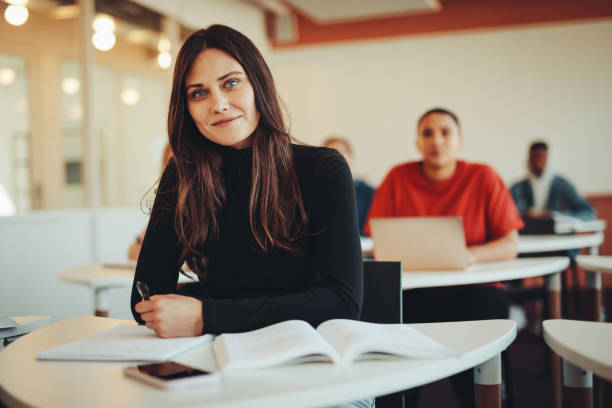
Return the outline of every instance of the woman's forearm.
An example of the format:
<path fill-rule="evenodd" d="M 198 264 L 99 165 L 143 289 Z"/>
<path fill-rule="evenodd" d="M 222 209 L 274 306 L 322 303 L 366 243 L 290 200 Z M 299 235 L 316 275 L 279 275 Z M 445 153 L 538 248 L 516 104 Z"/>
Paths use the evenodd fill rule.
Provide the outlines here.
<path fill-rule="evenodd" d="M 478 262 L 497 261 L 515 258 L 517 256 L 518 238 L 518 232 L 514 230 L 502 237 L 484 244 L 469 247 L 468 249 L 473 258 L 473 262 Z"/>

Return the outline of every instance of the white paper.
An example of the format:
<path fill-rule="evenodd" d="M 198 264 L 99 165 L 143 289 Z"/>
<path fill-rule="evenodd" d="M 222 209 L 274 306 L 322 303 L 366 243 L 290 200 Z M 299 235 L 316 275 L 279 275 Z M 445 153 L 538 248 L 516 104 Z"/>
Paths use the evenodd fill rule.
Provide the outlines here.
<path fill-rule="evenodd" d="M 40 360 L 89 360 L 112 361 L 163 361 L 173 356 L 202 343 L 212 340 L 212 335 L 206 335 L 195 337 L 170 338 L 166 339 L 157 337 L 154 331 L 144 326 L 136 326 L 123 324 L 102 332 L 94 336 L 48 349 L 37 354 L 36 358 Z"/>

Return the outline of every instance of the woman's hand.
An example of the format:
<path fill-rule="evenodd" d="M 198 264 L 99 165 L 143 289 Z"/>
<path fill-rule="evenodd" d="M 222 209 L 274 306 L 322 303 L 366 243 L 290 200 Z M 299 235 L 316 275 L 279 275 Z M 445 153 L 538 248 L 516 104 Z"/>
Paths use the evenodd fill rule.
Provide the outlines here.
<path fill-rule="evenodd" d="M 135 305 L 135 311 L 139 313 L 141 317 L 145 322 L 147 327 L 155 331 L 158 336 L 162 338 L 179 337 L 189 337 L 202 335 L 203 328 L 202 302 L 195 298 L 173 294 L 166 295 L 154 295 L 147 301 L 142 301 Z"/>

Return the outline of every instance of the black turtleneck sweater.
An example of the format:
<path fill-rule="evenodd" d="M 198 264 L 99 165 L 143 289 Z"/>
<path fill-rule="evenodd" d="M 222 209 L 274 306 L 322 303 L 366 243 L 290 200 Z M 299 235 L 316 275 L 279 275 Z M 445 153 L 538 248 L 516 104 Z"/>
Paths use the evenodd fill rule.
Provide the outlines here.
<path fill-rule="evenodd" d="M 220 234 L 217 240 L 207 245 L 206 254 L 210 261 L 207 281 L 202 284 L 203 333 L 241 332 L 255 329 L 285 320 L 302 319 L 315 326 L 328 319 L 337 318 L 357 319 L 360 313 L 362 296 L 362 261 L 356 212 L 354 186 L 350 171 L 343 157 L 332 149 L 292 145 L 293 160 L 308 220 L 306 231 L 311 233 L 302 240 L 302 255 L 283 253 L 263 254 L 253 251 L 254 239 L 250 228 L 248 211 L 251 180 L 252 148 L 238 150 L 228 147 L 213 145 L 223 160 L 222 172 L 226 191 L 226 201 L 218 216 Z M 176 193 L 157 195 L 138 261 L 134 282 L 140 280 L 148 284 L 152 294 L 175 293 L 178 276 L 177 262 L 182 249 L 173 226 L 173 216 L 163 209 L 176 207 Z M 177 184 L 176 166 L 172 160 L 161 178 L 159 192 L 166 191 Z M 133 286 L 131 301 L 133 314 L 137 321 L 143 322 L 133 308 L 141 298 Z"/>

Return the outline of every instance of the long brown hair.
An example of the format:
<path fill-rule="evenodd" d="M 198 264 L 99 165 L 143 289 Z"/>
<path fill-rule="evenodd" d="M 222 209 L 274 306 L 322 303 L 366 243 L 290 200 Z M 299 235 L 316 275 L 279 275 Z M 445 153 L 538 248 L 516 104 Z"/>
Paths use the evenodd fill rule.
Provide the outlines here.
<path fill-rule="evenodd" d="M 219 154 L 198 130 L 187 109 L 186 100 L 185 80 L 197 55 L 208 48 L 219 49 L 234 58 L 243 68 L 254 90 L 255 102 L 260 118 L 252 137 L 252 183 L 249 202 L 249 213 L 250 227 L 257 246 L 254 250 L 263 253 L 279 251 L 299 253 L 299 240 L 304 236 L 307 219 L 294 167 L 290 138 L 284 126 L 280 105 L 271 72 L 257 48 L 247 37 L 232 28 L 221 25 L 214 25 L 191 34 L 179 51 L 174 71 L 168 118 L 168 133 L 178 173 L 177 202 L 174 218 L 175 230 L 184 249 L 180 258 L 186 260 L 191 269 L 204 279 L 208 271 L 209 264 L 205 247 L 219 236 L 217 216 L 226 199 L 225 188 L 221 172 L 222 160 Z"/>

